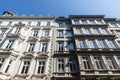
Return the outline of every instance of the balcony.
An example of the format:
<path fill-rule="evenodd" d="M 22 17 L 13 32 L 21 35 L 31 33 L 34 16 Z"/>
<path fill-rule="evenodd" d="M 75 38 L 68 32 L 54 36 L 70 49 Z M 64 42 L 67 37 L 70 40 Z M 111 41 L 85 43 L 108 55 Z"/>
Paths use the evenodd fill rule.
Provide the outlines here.
<path fill-rule="evenodd" d="M 40 41 L 45 41 L 46 42 L 50 41 L 50 37 L 41 36 L 43 37 L 39 38 L 42 40 Z"/>
<path fill-rule="evenodd" d="M 25 36 L 21 35 L 20 33 L 16 34 L 14 33 L 10 33 L 12 34 L 7 34 L 7 38 L 18 38 L 25 39 Z"/>
<path fill-rule="evenodd" d="M 74 34 L 74 37 L 77 38 L 87 38 L 85 37 L 90 38 L 116 38 L 116 35 L 112 34 L 106 34 L 108 35 L 102 34 L 88 34 L 90 35 L 86 34 Z"/>

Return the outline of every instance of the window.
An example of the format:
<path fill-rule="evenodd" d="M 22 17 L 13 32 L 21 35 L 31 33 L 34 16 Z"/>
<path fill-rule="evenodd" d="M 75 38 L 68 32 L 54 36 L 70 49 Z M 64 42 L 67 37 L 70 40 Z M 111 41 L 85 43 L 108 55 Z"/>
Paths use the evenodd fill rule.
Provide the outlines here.
<path fill-rule="evenodd" d="M 82 31 L 80 27 L 78 30 L 77 28 L 77 33 L 81 35 L 82 34 L 84 33 Z"/>
<path fill-rule="evenodd" d="M 58 31 L 58 37 L 64 37 L 64 35 L 63 31 Z"/>
<path fill-rule="evenodd" d="M 41 23 L 39 22 L 37 22 L 37 26 L 40 26 Z"/>
<path fill-rule="evenodd" d="M 30 63 L 30 61 L 24 61 L 22 69 L 21 74 L 27 74 L 29 69 Z"/>
<path fill-rule="evenodd" d="M 108 40 L 110 48 L 116 48 L 115 44 L 114 44 L 113 40 Z"/>
<path fill-rule="evenodd" d="M 9 40 L 9 41 L 6 47 L 6 48 L 10 49 L 8 48 L 12 48 L 14 41 L 15 40 Z"/>
<path fill-rule="evenodd" d="M 59 27 L 67 27 L 70 26 L 66 23 L 59 23 Z"/>
<path fill-rule="evenodd" d="M 74 60 L 69 60 L 69 62 L 70 72 L 76 72 L 76 61 Z"/>
<path fill-rule="evenodd" d="M 43 43 L 42 46 L 42 52 L 47 52 L 48 44 L 49 43 Z"/>
<path fill-rule="evenodd" d="M 120 56 L 117 57 L 118 59 L 120 65 Z"/>
<path fill-rule="evenodd" d="M 94 33 L 94 34 L 98 35 L 99 33 L 98 29 L 93 28 L 95 29 L 93 29 Z"/>
<path fill-rule="evenodd" d="M 80 48 L 86 48 L 86 45 L 84 40 L 80 40 L 79 42 Z"/>
<path fill-rule="evenodd" d="M 30 43 L 29 47 L 28 52 L 33 52 L 34 51 L 35 43 Z"/>
<path fill-rule="evenodd" d="M 120 36 L 120 31 L 117 31 L 117 34 L 119 38 Z"/>
<path fill-rule="evenodd" d="M 35 37 L 37 37 L 39 32 L 38 30 L 34 30 L 33 35 Z"/>
<path fill-rule="evenodd" d="M 64 42 L 58 42 L 59 51 L 63 51 L 64 49 Z"/>
<path fill-rule="evenodd" d="M 83 63 L 84 69 L 90 69 L 90 65 L 88 57 L 84 56 L 83 58 L 82 56 L 82 61 Z"/>
<path fill-rule="evenodd" d="M 87 24 L 87 20 L 82 20 L 82 24 Z"/>
<path fill-rule="evenodd" d="M 31 22 L 28 22 L 28 26 L 31 26 Z"/>
<path fill-rule="evenodd" d="M 1 30 L 1 34 L 0 35 L 3 36 L 5 34 L 6 30 Z"/>
<path fill-rule="evenodd" d="M 107 47 L 103 40 L 98 40 L 100 48 L 107 48 Z"/>
<path fill-rule="evenodd" d="M 112 22 L 114 23 L 111 23 L 111 27 L 118 27 L 116 23 Z"/>
<path fill-rule="evenodd" d="M 98 69 L 103 69 L 102 63 L 101 62 L 100 57 L 96 57 L 98 56 L 94 57 L 94 61 L 97 68 Z"/>
<path fill-rule="evenodd" d="M 5 59 L 4 58 L 0 58 L 0 69 L 1 67 L 2 66 Z"/>
<path fill-rule="evenodd" d="M 113 61 L 112 57 L 106 57 L 106 61 L 108 62 L 106 62 L 109 69 L 116 69 L 115 65 Z"/>
<path fill-rule="evenodd" d="M 93 40 L 89 40 L 89 47 L 92 48 L 96 48 L 95 45 L 94 41 Z"/>
<path fill-rule="evenodd" d="M 79 20 L 74 20 L 75 25 L 76 24 L 80 24 Z"/>
<path fill-rule="evenodd" d="M 59 72 L 63 72 L 64 70 L 64 59 L 58 59 L 58 70 Z"/>
<path fill-rule="evenodd" d="M 106 29 L 102 29 L 102 34 L 103 34 L 107 35 L 108 33 Z"/>
<path fill-rule="evenodd" d="M 43 32 L 43 36 L 46 37 L 50 36 L 49 35 L 49 30 L 44 30 Z"/>
<path fill-rule="evenodd" d="M 85 29 L 85 34 L 90 35 L 91 34 L 90 29 Z"/>
<path fill-rule="evenodd" d="M 10 60 L 5 71 L 5 73 L 7 73 L 11 65 L 12 60 L 11 62 Z"/>
<path fill-rule="evenodd" d="M 18 34 L 20 31 L 22 29 L 17 27 L 15 31 L 15 34 Z"/>
<path fill-rule="evenodd" d="M 90 24 L 95 24 L 94 20 L 89 20 Z"/>
<path fill-rule="evenodd" d="M 66 33 L 66 37 L 72 37 L 72 35 L 71 31 L 67 31 Z"/>
<path fill-rule="evenodd" d="M 11 20 L 8 25 L 9 26 L 11 26 L 11 22 L 12 24 Z"/>
<path fill-rule="evenodd" d="M 0 26 L 2 23 L 2 21 L 0 21 Z"/>
<path fill-rule="evenodd" d="M 97 20 L 98 25 L 99 24 L 103 24 L 102 20 Z"/>
<path fill-rule="evenodd" d="M 44 72 L 45 65 L 45 61 L 39 61 L 38 64 L 37 70 L 37 74 L 43 74 Z"/>
<path fill-rule="evenodd" d="M 74 49 L 73 43 L 69 42 L 68 42 L 67 46 L 65 47 L 67 47 L 67 51 L 73 51 Z"/>
<path fill-rule="evenodd" d="M 46 26 L 50 26 L 50 21 L 49 23 L 48 21 Z"/>

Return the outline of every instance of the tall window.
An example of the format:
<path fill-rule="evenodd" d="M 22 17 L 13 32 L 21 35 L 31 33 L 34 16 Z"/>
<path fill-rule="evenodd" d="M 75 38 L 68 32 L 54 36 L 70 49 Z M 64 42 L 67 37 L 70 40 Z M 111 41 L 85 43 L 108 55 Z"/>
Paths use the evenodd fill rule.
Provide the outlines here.
<path fill-rule="evenodd" d="M 106 29 L 102 29 L 102 33 L 107 35 L 108 33 Z"/>
<path fill-rule="evenodd" d="M 98 36 L 99 32 L 98 29 L 94 28 L 93 30 L 95 35 L 96 33 Z"/>
<path fill-rule="evenodd" d="M 34 30 L 33 35 L 35 37 L 37 37 L 39 32 L 38 30 Z"/>
<path fill-rule="evenodd" d="M 76 61 L 72 60 L 69 60 L 69 62 L 70 72 L 76 72 Z"/>
<path fill-rule="evenodd" d="M 64 70 L 64 59 L 58 59 L 58 70 L 59 72 L 63 72 Z"/>
<path fill-rule="evenodd" d="M 33 52 L 34 51 L 35 43 L 30 43 L 29 47 L 28 52 Z"/>
<path fill-rule="evenodd" d="M 94 61 L 97 68 L 98 69 L 103 69 L 102 63 L 101 62 L 100 57 L 96 57 L 98 56 L 94 57 Z"/>
<path fill-rule="evenodd" d="M 48 47 L 48 43 L 43 43 L 42 46 L 42 52 L 47 52 Z"/>
<path fill-rule="evenodd" d="M 64 37 L 64 35 L 63 31 L 58 31 L 58 37 Z"/>
<path fill-rule="evenodd" d="M 6 30 L 1 30 L 1 34 L 0 35 L 3 36 L 5 34 Z"/>
<path fill-rule="evenodd" d="M 99 24 L 103 24 L 102 20 L 97 20 L 98 25 Z"/>
<path fill-rule="evenodd" d="M 12 61 L 9 61 L 9 62 L 5 71 L 5 73 L 7 73 L 11 65 Z"/>
<path fill-rule="evenodd" d="M 39 61 L 37 69 L 37 74 L 43 74 L 44 72 L 45 65 L 45 61 Z"/>
<path fill-rule="evenodd" d="M 9 40 L 8 44 L 7 44 L 6 48 L 12 48 L 14 41 L 15 40 Z"/>
<path fill-rule="evenodd" d="M 114 44 L 113 40 L 108 40 L 110 48 L 116 48 L 115 44 Z"/>
<path fill-rule="evenodd" d="M 85 34 L 90 35 L 91 34 L 90 29 L 86 28 L 85 30 Z"/>
<path fill-rule="evenodd" d="M 89 20 L 90 24 L 95 24 L 94 20 Z"/>
<path fill-rule="evenodd" d="M 41 23 L 39 22 L 37 22 L 37 26 L 40 26 Z"/>
<path fill-rule="evenodd" d="M 17 27 L 15 31 L 15 34 L 18 34 L 20 31 L 22 29 Z"/>
<path fill-rule="evenodd" d="M 91 69 L 90 66 L 89 60 L 88 57 L 84 56 L 83 58 L 82 56 L 82 60 L 84 68 L 85 69 Z"/>
<path fill-rule="evenodd" d="M 107 47 L 104 41 L 102 40 L 98 40 L 100 48 L 107 48 Z"/>
<path fill-rule="evenodd" d="M 0 58 L 0 69 L 1 67 L 2 66 L 5 59 L 4 58 Z"/>
<path fill-rule="evenodd" d="M 64 42 L 58 42 L 58 47 L 59 51 L 63 51 L 64 49 Z"/>
<path fill-rule="evenodd" d="M 46 26 L 50 26 L 50 21 L 49 23 L 48 21 Z"/>
<path fill-rule="evenodd" d="M 94 41 L 93 40 L 89 40 L 89 47 L 92 48 L 96 48 L 95 45 Z"/>
<path fill-rule="evenodd" d="M 113 61 L 112 57 L 106 57 L 106 61 L 108 62 L 106 62 L 109 69 L 116 69 L 115 65 Z"/>
<path fill-rule="evenodd" d="M 84 40 L 80 40 L 79 42 L 80 48 L 86 48 L 86 45 Z"/>
<path fill-rule="evenodd" d="M 30 61 L 24 61 L 22 69 L 21 74 L 27 74 L 29 69 L 30 63 Z"/>
<path fill-rule="evenodd" d="M 79 20 L 74 20 L 75 25 L 76 24 L 80 24 Z"/>
<path fill-rule="evenodd" d="M 82 30 L 80 29 L 82 28 L 77 28 L 79 29 L 76 29 L 78 34 L 83 34 Z"/>

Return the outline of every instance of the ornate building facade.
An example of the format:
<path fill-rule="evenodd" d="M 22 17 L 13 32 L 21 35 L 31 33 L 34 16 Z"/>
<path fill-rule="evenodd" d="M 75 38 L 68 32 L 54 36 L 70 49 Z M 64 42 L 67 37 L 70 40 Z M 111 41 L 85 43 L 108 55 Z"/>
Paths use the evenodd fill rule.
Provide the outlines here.
<path fill-rule="evenodd" d="M 113 18 L 105 18 L 104 15 L 71 15 L 67 18 L 61 17 L 57 18 L 53 16 L 50 15 L 46 16 L 41 15 L 37 16 L 32 15 L 30 16 L 24 16 L 26 15 L 19 16 L 13 13 L 5 11 L 0 17 L 0 79 L 9 80 L 58 80 L 62 79 L 63 80 L 120 80 L 120 20 Z"/>

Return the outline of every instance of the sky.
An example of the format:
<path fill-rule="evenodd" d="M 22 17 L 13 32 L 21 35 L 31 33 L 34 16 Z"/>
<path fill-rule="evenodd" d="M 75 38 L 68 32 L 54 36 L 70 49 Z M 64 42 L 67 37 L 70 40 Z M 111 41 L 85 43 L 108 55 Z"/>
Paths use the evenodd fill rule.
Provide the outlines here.
<path fill-rule="evenodd" d="M 4 11 L 8 11 L 18 14 L 18 15 L 25 14 L 28 16 L 31 14 L 33 14 L 37 16 L 40 14 L 44 15 L 48 15 L 49 14 L 57 17 L 62 16 L 68 17 L 70 15 L 103 15 L 107 16 L 105 17 L 120 18 L 120 0 L 0 0 L 0 16 Z"/>

